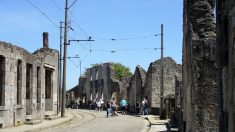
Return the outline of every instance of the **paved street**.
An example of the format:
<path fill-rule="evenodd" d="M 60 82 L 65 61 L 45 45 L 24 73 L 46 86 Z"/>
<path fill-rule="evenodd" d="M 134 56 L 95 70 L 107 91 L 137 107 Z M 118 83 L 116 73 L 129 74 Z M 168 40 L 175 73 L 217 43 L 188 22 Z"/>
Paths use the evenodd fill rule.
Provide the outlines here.
<path fill-rule="evenodd" d="M 126 115 L 121 115 L 120 113 L 118 117 L 111 117 L 107 118 L 106 116 L 106 112 L 96 112 L 93 110 L 89 110 L 71 109 L 73 110 L 68 110 L 76 117 L 72 120 L 67 122 L 60 125 L 57 125 L 53 127 L 48 129 L 42 130 L 42 132 L 54 131 L 59 132 L 65 132 L 63 131 L 70 132 L 78 131 L 81 132 L 130 132 L 137 132 L 146 131 L 147 129 L 145 128 L 146 124 L 146 122 L 143 118 L 134 116 Z"/>
<path fill-rule="evenodd" d="M 121 115 L 120 113 L 118 117 L 111 117 L 107 118 L 106 116 L 106 112 L 96 112 L 92 110 L 68 109 L 70 110 L 66 110 L 66 115 L 65 117 L 54 120 L 44 120 L 42 123 L 34 125 L 23 125 L 16 127 L 12 127 L 8 128 L 0 129 L 1 132 L 33 132 L 37 131 L 44 132 L 77 132 L 75 131 L 84 132 L 160 132 L 158 131 L 163 132 L 167 131 L 166 125 L 164 124 L 168 122 L 168 120 L 159 120 L 159 117 L 155 115 L 150 115 L 146 117 L 140 117 L 128 115 Z M 151 128 L 149 127 L 150 125 L 151 123 Z"/>

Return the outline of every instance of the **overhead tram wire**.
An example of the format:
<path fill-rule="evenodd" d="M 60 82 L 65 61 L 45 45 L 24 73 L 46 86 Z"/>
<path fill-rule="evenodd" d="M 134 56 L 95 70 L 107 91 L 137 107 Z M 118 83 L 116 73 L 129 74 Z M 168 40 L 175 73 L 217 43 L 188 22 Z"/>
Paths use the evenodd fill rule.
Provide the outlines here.
<path fill-rule="evenodd" d="M 91 50 L 91 52 L 111 52 L 112 53 L 126 51 L 133 51 L 146 50 L 159 50 L 162 48 L 139 48 L 137 49 L 126 49 L 112 50 L 108 50 L 104 49 L 98 50 Z"/>
<path fill-rule="evenodd" d="M 64 11 L 63 13 L 62 9 L 55 0 L 51 0 L 51 1 L 55 6 L 56 7 L 57 7 L 60 13 L 60 20 L 64 14 Z"/>
<path fill-rule="evenodd" d="M 83 36 L 88 38 L 88 37 L 92 35 L 88 35 L 88 33 L 82 28 L 81 27 L 79 24 L 74 22 L 74 20 L 71 20 L 71 24 L 72 22 L 74 27 L 75 25 L 81 32 L 82 34 L 83 32 Z"/>
<path fill-rule="evenodd" d="M 53 22 L 51 18 L 38 7 L 33 3 L 29 0 L 26 0 L 26 2 L 27 2 L 34 8 L 39 12 L 50 22 L 57 28 L 59 29 L 59 27 L 54 21 Z M 55 5 L 58 9 L 61 9 L 57 3 L 53 0 L 51 0 Z M 75 38 L 69 35 L 67 36 L 71 39 L 75 39 Z M 88 50 L 87 48 L 86 50 Z"/>
<path fill-rule="evenodd" d="M 60 7 L 55 0 L 51 0 L 58 9 L 62 12 L 61 8 Z"/>
<path fill-rule="evenodd" d="M 79 68 L 79 65 L 77 64 L 73 61 L 71 60 L 73 59 L 68 58 L 68 60 L 78 68 Z"/>
<path fill-rule="evenodd" d="M 92 37 L 95 39 L 109 41 L 119 41 L 122 40 L 120 41 L 131 40 L 144 39 L 153 38 L 157 36 L 159 36 L 159 34 L 154 34 L 156 35 L 141 36 L 137 37 L 122 38 L 106 38 Z"/>
<path fill-rule="evenodd" d="M 42 14 L 43 16 L 47 18 L 47 20 L 51 22 L 57 29 L 60 29 L 60 27 L 53 21 L 52 20 L 49 16 L 40 9 L 34 4 L 29 0 L 26 0 L 29 4 Z"/>
<path fill-rule="evenodd" d="M 75 5 L 75 4 L 77 1 L 78 0 L 74 0 L 74 2 L 70 5 L 68 9 L 69 9 L 69 12 L 71 17 L 70 24 L 70 28 L 72 28 L 72 30 L 74 33 L 74 38 L 75 40 L 75 35 L 78 34 L 74 28 L 73 29 L 71 24 L 73 23 L 75 26 L 79 27 L 78 28 L 85 36 L 86 37 L 88 38 L 89 36 L 81 27 L 74 22 L 74 16 L 70 8 Z M 84 49 L 88 51 L 91 51 L 91 48 L 90 50 L 86 49 L 88 48 L 86 47 L 81 44 L 78 46 L 80 46 Z M 90 44 L 91 46 L 91 43 Z"/>
<path fill-rule="evenodd" d="M 73 0 L 75 1 L 67 8 L 70 9 L 77 1 L 78 0 Z"/>

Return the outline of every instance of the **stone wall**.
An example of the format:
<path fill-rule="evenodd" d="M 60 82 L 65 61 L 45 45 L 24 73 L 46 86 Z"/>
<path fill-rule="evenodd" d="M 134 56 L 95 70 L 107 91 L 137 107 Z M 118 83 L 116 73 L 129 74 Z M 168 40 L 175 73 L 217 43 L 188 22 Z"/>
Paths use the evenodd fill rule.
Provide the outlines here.
<path fill-rule="evenodd" d="M 115 98 L 117 102 L 118 105 L 119 103 L 119 102 L 122 98 L 127 96 L 127 89 L 129 82 L 129 78 L 122 77 L 120 81 L 114 78 L 115 72 L 112 67 L 112 63 L 104 63 L 97 66 L 87 69 L 84 77 L 80 78 L 79 85 L 79 87 L 72 89 L 68 91 L 68 96 L 71 96 L 71 92 L 79 96 L 75 96 L 75 100 L 79 98 L 83 100 L 87 104 L 89 100 L 93 101 L 97 99 L 102 99 L 105 101 L 112 100 L 110 99 Z M 67 97 L 70 98 L 72 97 Z"/>
<path fill-rule="evenodd" d="M 147 72 L 146 83 L 146 87 L 144 91 L 144 96 L 147 96 L 149 103 L 151 107 L 151 113 L 160 114 L 160 98 L 161 100 L 160 94 L 161 90 L 160 92 L 161 83 L 160 85 L 161 77 L 161 60 L 157 60 L 157 61 L 151 63 L 149 67 Z M 164 75 L 164 85 L 163 98 L 164 98 L 169 95 L 175 94 L 175 76 L 180 77 L 182 76 L 181 67 L 181 65 L 176 64 L 176 63 L 173 59 L 169 57 L 165 57 L 164 59 L 163 57 Z"/>
<path fill-rule="evenodd" d="M 184 132 L 184 128 L 183 115 L 184 110 L 183 107 L 184 91 L 182 83 L 182 78 L 176 77 L 175 78 L 175 114 L 176 124 L 178 127 L 180 132 Z"/>
<path fill-rule="evenodd" d="M 57 112 L 57 98 L 58 62 L 58 51 L 47 48 L 42 48 L 38 50 L 32 54 L 27 51 L 26 50 L 11 44 L 4 42 L 0 42 L 0 53 L 1 59 L 5 63 L 1 63 L 1 80 L 2 80 L 0 89 L 1 98 L 0 115 L 0 123 L 2 127 L 16 126 L 21 124 L 25 122 L 26 115 L 30 115 L 34 119 L 42 119 L 45 112 L 47 108 L 51 111 Z M 46 70 L 50 70 L 52 74 L 49 78 L 51 86 L 46 90 L 45 86 L 46 86 L 45 74 Z M 50 94 L 48 96 L 50 100 L 47 104 L 46 101 L 46 93 Z"/>
<path fill-rule="evenodd" d="M 220 127 L 220 131 L 231 132 L 235 131 L 235 94 L 234 90 L 235 84 L 235 70 L 234 72 L 235 64 L 235 59 L 234 61 L 235 55 L 234 49 L 235 39 L 235 1 L 233 0 L 218 0 L 217 3 L 216 11 L 217 23 L 217 43 L 216 48 L 218 67 L 218 77 L 220 93 L 223 93 L 223 97 L 220 98 L 220 102 L 221 116 L 220 120 L 221 124 Z"/>
<path fill-rule="evenodd" d="M 127 99 L 129 104 L 130 112 L 136 112 L 136 102 L 142 103 L 140 102 L 143 100 L 144 96 L 145 95 L 143 95 L 146 82 L 146 72 L 143 68 L 138 65 L 135 70 L 134 74 L 131 78 L 131 80 L 129 86 L 127 90 Z"/>
<path fill-rule="evenodd" d="M 183 33 L 183 69 L 184 103 L 184 118 L 183 118 L 186 123 L 186 127 L 185 131 L 189 132 L 194 131 L 219 131 L 219 105 L 218 101 L 220 98 L 218 83 L 216 76 L 216 64 L 215 47 L 216 43 L 215 26 L 214 14 L 213 13 L 215 4 L 214 0 L 184 0 Z"/>
<path fill-rule="evenodd" d="M 90 100 L 101 99 L 101 98 L 105 99 L 109 99 L 111 98 L 110 87 L 109 89 L 110 83 L 110 74 L 109 72 L 110 68 L 110 64 L 108 63 L 106 63 L 89 69 L 87 69 L 85 76 L 86 76 L 86 80 L 85 87 L 86 91 L 85 93 L 87 98 L 86 101 Z"/>

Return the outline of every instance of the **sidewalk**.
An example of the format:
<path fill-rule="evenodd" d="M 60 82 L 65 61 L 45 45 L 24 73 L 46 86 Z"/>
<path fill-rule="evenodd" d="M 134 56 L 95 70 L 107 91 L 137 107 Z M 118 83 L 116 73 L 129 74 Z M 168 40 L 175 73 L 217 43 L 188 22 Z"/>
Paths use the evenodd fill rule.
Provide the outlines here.
<path fill-rule="evenodd" d="M 15 127 L 0 129 L 0 132 L 23 132 L 27 131 L 25 132 L 37 131 L 41 130 L 57 125 L 67 122 L 73 119 L 74 118 L 75 118 L 73 114 L 72 114 L 68 111 L 66 111 L 66 113 L 65 117 L 62 118 L 61 116 L 60 118 L 53 120 L 43 120 L 42 123 L 34 125 L 23 125 Z"/>
<path fill-rule="evenodd" d="M 159 116 L 153 115 L 149 115 L 147 116 L 141 116 L 144 118 L 149 121 L 150 125 L 150 127 L 149 132 L 165 132 L 163 131 L 167 132 L 168 130 L 166 124 L 167 124 L 169 120 L 160 120 Z"/>

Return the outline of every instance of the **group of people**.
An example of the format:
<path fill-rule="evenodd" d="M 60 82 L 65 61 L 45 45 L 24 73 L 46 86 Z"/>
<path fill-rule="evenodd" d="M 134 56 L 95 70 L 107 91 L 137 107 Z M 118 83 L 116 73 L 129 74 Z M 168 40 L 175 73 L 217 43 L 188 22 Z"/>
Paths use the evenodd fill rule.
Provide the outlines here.
<path fill-rule="evenodd" d="M 137 100 L 136 107 L 137 114 L 141 113 L 143 116 L 148 115 L 148 101 L 146 97 L 145 97 L 141 103 L 141 105 Z M 106 106 L 107 110 L 107 118 L 110 114 L 110 116 L 117 116 L 116 111 L 119 106 L 117 104 L 116 106 L 115 98 L 111 99 L 113 100 L 107 102 L 105 106 Z M 123 115 L 127 114 L 128 104 L 125 98 L 123 98 L 120 103 L 120 108 L 122 116 Z"/>
<path fill-rule="evenodd" d="M 107 101 L 106 103 L 106 107 L 107 117 L 112 116 L 118 116 L 117 112 L 115 111 L 117 111 L 117 107 L 118 107 L 116 104 L 115 98 L 111 98 L 113 99 L 111 101 Z"/>
<path fill-rule="evenodd" d="M 148 102 L 146 98 L 144 98 L 141 103 L 141 105 L 139 101 L 136 102 L 136 112 L 137 114 L 148 115 Z"/>
<path fill-rule="evenodd" d="M 100 99 L 97 99 L 93 101 L 90 100 L 88 101 L 89 109 L 94 109 L 98 112 L 100 112 L 104 110 L 106 107 L 107 117 L 112 116 L 118 116 L 117 111 L 118 108 L 119 110 L 119 106 L 120 106 L 121 114 L 123 115 L 127 114 L 128 108 L 128 104 L 126 99 L 124 98 L 120 101 L 120 105 L 116 105 L 116 101 L 115 98 L 111 98 L 113 99 L 109 101 L 108 100 L 105 104 L 104 100 Z M 136 104 L 136 110 L 137 114 L 141 114 L 140 113 L 144 115 L 148 115 L 148 102 L 146 98 L 146 96 L 142 101 L 141 103 L 137 101 Z M 82 101 L 80 100 L 78 105 L 76 106 L 80 106 L 81 109 L 82 107 Z M 71 105 L 73 104 L 72 102 Z"/>
<path fill-rule="evenodd" d="M 89 107 L 90 111 L 92 109 L 94 109 L 98 112 L 99 112 L 103 111 L 104 107 L 104 101 L 101 99 L 97 99 L 92 102 L 90 99 L 88 102 Z"/>

